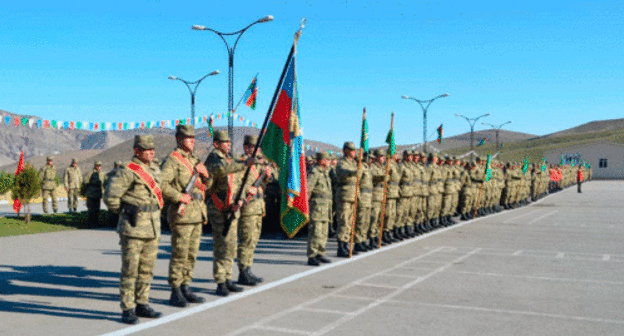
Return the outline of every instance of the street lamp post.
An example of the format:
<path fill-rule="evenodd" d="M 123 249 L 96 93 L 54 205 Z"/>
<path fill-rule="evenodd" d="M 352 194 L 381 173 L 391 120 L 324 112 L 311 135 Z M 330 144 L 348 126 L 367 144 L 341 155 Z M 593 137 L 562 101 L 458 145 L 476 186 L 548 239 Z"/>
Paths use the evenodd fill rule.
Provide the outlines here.
<path fill-rule="evenodd" d="M 447 93 L 443 94 L 428 100 L 421 100 L 408 96 L 405 95 L 400 98 L 405 99 L 410 99 L 416 101 L 421 107 L 423 111 L 423 150 L 426 154 L 427 150 L 426 142 L 427 140 L 427 111 L 429 107 L 433 101 L 439 98 L 448 97 L 449 95 L 450 94 Z"/>
<path fill-rule="evenodd" d="M 457 117 L 461 117 L 465 119 L 469 124 L 471 129 L 470 138 L 470 148 L 472 152 L 474 148 L 474 126 L 479 119 L 483 117 L 487 117 L 491 114 L 487 113 L 476 118 L 469 118 L 464 116 L 460 114 L 456 114 Z"/>
<path fill-rule="evenodd" d="M 220 73 L 219 70 L 216 70 L 193 82 L 189 82 L 181 78 L 174 76 L 168 76 L 168 79 L 173 80 L 178 80 L 184 83 L 187 87 L 191 95 L 191 124 L 194 125 L 195 123 L 195 97 L 197 89 L 200 83 L 206 78 L 210 76 L 216 75 Z M 194 88 L 191 88 L 191 85 L 195 85 Z"/>
<path fill-rule="evenodd" d="M 499 132 L 502 127 L 507 124 L 511 123 L 511 121 L 508 121 L 504 123 L 497 126 L 493 125 L 489 123 L 481 123 L 484 125 L 489 126 L 493 129 L 495 130 L 496 138 L 496 148 L 497 152 L 500 148 L 499 147 Z"/>
<path fill-rule="evenodd" d="M 192 26 L 192 30 L 205 30 L 215 32 L 224 42 L 228 52 L 228 110 L 229 114 L 228 121 L 228 130 L 229 136 L 233 141 L 233 124 L 234 120 L 233 113 L 233 95 L 234 85 L 233 81 L 234 75 L 233 69 L 234 63 L 234 53 L 238 42 L 243 33 L 252 26 L 259 23 L 269 22 L 273 20 L 273 16 L 268 15 L 255 21 L 239 31 L 228 33 L 224 33 L 205 26 L 197 25 Z M 236 40 L 231 48 L 224 36 L 231 36 L 233 35 L 237 35 Z"/>

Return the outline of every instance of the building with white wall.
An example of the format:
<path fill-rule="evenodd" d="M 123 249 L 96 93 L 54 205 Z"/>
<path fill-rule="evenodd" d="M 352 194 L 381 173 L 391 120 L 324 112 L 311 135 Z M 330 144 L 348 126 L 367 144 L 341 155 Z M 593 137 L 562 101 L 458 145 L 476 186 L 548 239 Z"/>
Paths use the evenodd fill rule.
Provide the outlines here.
<path fill-rule="evenodd" d="M 593 178 L 598 179 L 624 179 L 624 145 L 610 142 L 602 142 L 571 146 L 551 151 L 547 151 L 544 153 L 548 163 L 553 163 L 558 164 L 563 156 L 568 158 L 581 157 L 585 162 L 590 164 L 593 170 Z"/>

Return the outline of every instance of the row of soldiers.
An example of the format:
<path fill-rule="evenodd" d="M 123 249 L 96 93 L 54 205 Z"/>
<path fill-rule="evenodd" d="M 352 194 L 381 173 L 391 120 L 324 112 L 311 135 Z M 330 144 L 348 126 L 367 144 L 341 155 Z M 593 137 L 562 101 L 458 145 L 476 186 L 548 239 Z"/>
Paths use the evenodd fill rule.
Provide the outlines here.
<path fill-rule="evenodd" d="M 463 220 L 525 205 L 548 194 L 551 179 L 544 166 L 535 164 L 503 163 L 492 159 L 488 172 L 486 172 L 486 161 L 479 157 L 473 162 L 407 150 L 400 155 L 395 155 L 387 162 L 387 155 L 379 148 L 369 156 L 364 153 L 362 163 L 357 157 L 357 151 L 353 142 L 346 142 L 343 147 L 344 156 L 334 165 L 328 153 L 317 153 L 315 162 L 309 159 L 308 191 L 310 202 L 310 216 L 307 257 L 309 265 L 316 266 L 330 261 L 325 257 L 328 229 L 334 218 L 337 225 L 338 257 L 345 257 L 370 250 L 440 228 L 456 224 L 454 217 L 459 216 Z M 561 168 L 566 176 L 574 176 L 573 167 L 565 166 Z M 564 188 L 572 184 L 575 179 L 565 178 L 559 187 Z"/>
<path fill-rule="evenodd" d="M 225 131 L 216 131 L 213 138 L 214 151 L 210 152 L 203 163 L 195 153 L 195 131 L 193 125 L 177 125 L 175 135 L 177 147 L 159 166 L 154 160 L 155 150 L 153 137 L 148 135 L 136 136 L 134 142 L 134 156 L 130 162 L 121 166 L 110 179 L 104 194 L 104 201 L 109 210 L 119 215 L 118 226 L 122 256 L 122 267 L 120 279 L 122 322 L 130 324 L 138 323 L 140 317 L 157 318 L 162 315 L 149 306 L 149 294 L 161 233 L 161 214 L 166 216 L 171 232 L 171 252 L 168 281 L 171 287 L 170 306 L 185 307 L 192 303 L 201 303 L 206 300 L 194 293 L 190 287 L 198 255 L 203 225 L 210 223 L 212 227 L 214 247 L 213 276 L 217 284 L 216 294 L 222 296 L 244 290 L 239 285 L 256 285 L 264 280 L 251 272 L 255 248 L 260 236 L 262 219 L 265 215 L 264 187 L 274 176 L 274 171 L 259 157 L 251 157 L 257 142 L 257 136 L 244 137 L 244 155 L 236 158 L 230 156 L 231 139 Z M 232 282 L 234 259 L 238 259 L 239 270 L 238 285 Z M 242 179 L 247 170 L 249 178 L 243 186 Z M 238 202 L 235 196 L 241 190 L 242 196 Z"/>

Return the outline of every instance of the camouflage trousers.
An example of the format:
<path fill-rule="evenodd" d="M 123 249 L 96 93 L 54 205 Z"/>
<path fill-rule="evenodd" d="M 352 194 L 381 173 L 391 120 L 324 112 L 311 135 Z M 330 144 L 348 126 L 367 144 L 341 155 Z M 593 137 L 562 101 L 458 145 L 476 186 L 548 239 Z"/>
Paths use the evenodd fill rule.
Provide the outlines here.
<path fill-rule="evenodd" d="M 263 215 L 251 215 L 249 216 L 243 216 L 239 219 L 238 228 L 238 240 L 239 238 L 238 247 L 238 265 L 239 269 L 245 269 L 252 266 L 253 262 L 254 254 L 257 244 L 259 240 L 262 228 L 262 223 Z"/>
<path fill-rule="evenodd" d="M 68 209 L 71 211 L 75 211 L 77 210 L 79 194 L 79 188 L 69 188 L 68 191 L 67 197 L 68 201 Z"/>
<path fill-rule="evenodd" d="M 370 238 L 379 237 L 379 228 L 380 220 L 381 206 L 381 202 L 375 201 L 373 201 L 372 204 L 370 215 L 370 220 L 369 231 L 367 235 Z"/>
<path fill-rule="evenodd" d="M 121 310 L 126 310 L 134 308 L 138 304 L 148 304 L 149 300 L 150 287 L 156 262 L 158 250 L 159 238 L 134 238 L 121 235 L 120 239 L 122 258 L 122 266 L 120 280 Z"/>
<path fill-rule="evenodd" d="M 448 216 L 453 214 L 455 212 L 452 210 L 453 204 L 453 193 L 448 193 L 450 194 L 443 194 L 443 203 L 441 211 L 441 216 Z"/>
<path fill-rule="evenodd" d="M 169 268 L 169 284 L 173 287 L 179 287 L 182 285 L 187 285 L 191 283 L 199 249 L 202 230 L 202 223 L 190 224 L 179 224 L 171 223 L 171 243 L 172 247 Z"/>
<path fill-rule="evenodd" d="M 394 229 L 396 223 L 397 213 L 397 199 L 393 198 L 388 198 L 386 201 L 386 209 L 384 221 L 383 226 L 383 231 L 385 232 L 390 231 Z"/>
<path fill-rule="evenodd" d="M 48 213 L 48 209 L 47 205 L 48 201 L 48 198 L 51 198 L 52 202 L 52 208 L 55 213 L 58 211 L 58 201 L 57 199 L 55 190 L 42 190 L 42 203 L 43 211 L 44 213 Z"/>
<path fill-rule="evenodd" d="M 441 215 L 440 214 L 442 199 L 442 194 L 433 193 L 435 194 L 430 194 L 427 199 L 426 219 L 432 219 L 437 218 Z"/>
<path fill-rule="evenodd" d="M 394 227 L 397 228 L 403 227 L 407 225 L 410 214 L 411 208 L 411 197 L 402 197 L 397 200 L 396 213 L 397 211 L 396 220 Z"/>
<path fill-rule="evenodd" d="M 457 212 L 459 205 L 459 191 L 453 193 L 451 209 L 451 214 L 449 215 L 455 215 L 456 211 Z"/>
<path fill-rule="evenodd" d="M 351 242 L 351 231 L 353 223 L 354 207 L 354 202 L 339 201 L 337 205 L 337 240 L 344 242 Z"/>
<path fill-rule="evenodd" d="M 358 204 L 357 218 L 356 221 L 354 243 L 360 243 L 365 242 L 368 238 L 368 233 L 370 228 L 371 220 L 371 205 L 362 205 L 361 207 L 359 202 Z"/>
<path fill-rule="evenodd" d="M 460 211 L 462 214 L 470 212 L 473 208 L 473 204 L 475 196 L 474 193 L 474 189 L 470 188 L 471 189 L 466 189 L 461 193 L 460 204 Z"/>
<path fill-rule="evenodd" d="M 88 209 L 88 216 L 89 224 L 93 226 L 97 226 L 99 225 L 99 221 L 98 216 L 100 210 L 101 200 L 100 198 L 87 198 L 86 204 Z"/>
<path fill-rule="evenodd" d="M 327 220 L 319 221 L 315 220 L 311 220 L 308 224 L 307 258 L 311 258 L 320 255 L 324 255 L 326 251 L 326 246 L 328 237 L 329 221 Z"/>
<path fill-rule="evenodd" d="M 227 236 L 222 235 L 225 224 L 225 219 L 222 213 L 210 211 L 210 205 L 209 208 L 209 214 L 217 214 L 210 217 L 210 222 L 212 226 L 214 245 L 213 277 L 218 284 L 232 279 L 232 271 L 237 251 L 237 238 L 239 215 L 238 213 L 232 220 Z"/>

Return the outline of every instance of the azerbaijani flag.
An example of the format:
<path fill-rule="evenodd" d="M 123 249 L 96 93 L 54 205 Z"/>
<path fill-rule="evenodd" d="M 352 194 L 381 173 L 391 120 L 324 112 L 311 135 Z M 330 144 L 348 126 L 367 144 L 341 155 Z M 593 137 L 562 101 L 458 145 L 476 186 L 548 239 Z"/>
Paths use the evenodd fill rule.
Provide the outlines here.
<path fill-rule="evenodd" d="M 259 75 L 256 75 L 247 89 L 244 96 L 245 105 L 249 107 L 253 110 L 257 109 L 256 108 L 257 96 L 257 76 Z"/>
<path fill-rule="evenodd" d="M 443 131 L 443 125 L 441 124 L 437 129 L 438 138 L 437 139 L 437 143 L 440 144 L 442 143 Z"/>
<path fill-rule="evenodd" d="M 479 146 L 480 146 L 484 144 L 488 139 L 489 138 L 485 137 L 476 145 Z"/>
<path fill-rule="evenodd" d="M 271 108 L 273 112 L 261 142 L 261 148 L 266 157 L 276 163 L 280 172 L 278 180 L 282 190 L 281 201 L 281 226 L 290 238 L 294 237 L 297 233 L 309 220 L 309 209 L 307 191 L 307 175 L 300 118 L 295 66 L 295 55 L 294 46 L 287 60 L 282 82 L 278 84 L 277 100 Z"/>

